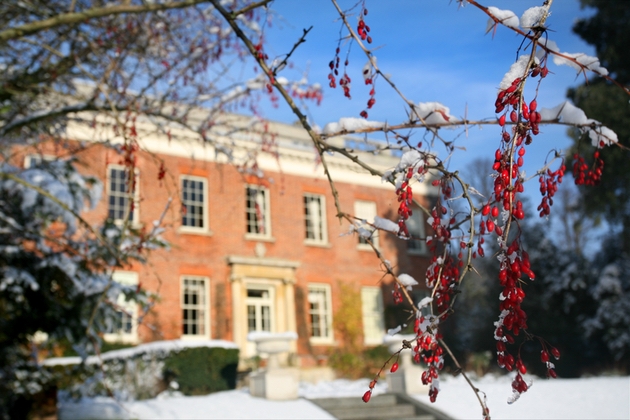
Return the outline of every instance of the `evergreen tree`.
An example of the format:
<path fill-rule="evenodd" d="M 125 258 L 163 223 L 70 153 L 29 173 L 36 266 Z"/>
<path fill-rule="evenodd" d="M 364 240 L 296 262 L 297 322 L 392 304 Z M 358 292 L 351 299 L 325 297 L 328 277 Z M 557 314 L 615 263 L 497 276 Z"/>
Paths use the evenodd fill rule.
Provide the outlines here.
<path fill-rule="evenodd" d="M 592 17 L 580 20 L 574 26 L 573 30 L 587 42 L 595 46 L 597 55 L 615 80 L 626 85 L 630 84 L 630 56 L 626 47 L 630 44 L 630 27 L 627 23 L 630 18 L 630 3 L 621 1 L 591 0 L 581 0 L 582 7 L 594 7 L 598 11 Z M 586 186 L 580 189 L 582 197 L 582 208 L 589 217 L 603 218 L 614 228 L 621 229 L 621 249 L 627 258 L 630 254 L 630 174 L 627 170 L 627 165 L 630 161 L 630 150 L 622 147 L 610 147 L 598 151 L 605 164 L 602 176 L 602 183 L 595 188 Z M 616 132 L 621 144 L 627 144 L 630 137 L 630 105 L 627 94 L 611 83 L 600 77 L 568 91 L 568 97 L 589 116 L 599 121 Z M 575 136 L 574 153 L 581 153 L 586 150 L 591 150 L 590 141 Z"/>

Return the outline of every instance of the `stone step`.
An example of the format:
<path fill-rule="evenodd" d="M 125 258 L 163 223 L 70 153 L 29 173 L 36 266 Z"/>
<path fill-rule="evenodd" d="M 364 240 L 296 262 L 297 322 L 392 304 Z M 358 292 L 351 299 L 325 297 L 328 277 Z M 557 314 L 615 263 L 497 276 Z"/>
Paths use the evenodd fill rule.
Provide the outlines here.
<path fill-rule="evenodd" d="M 370 405 L 371 401 L 370 403 L 355 407 L 339 408 L 326 410 L 331 414 L 338 419 L 342 420 L 351 419 L 389 419 L 410 418 L 415 416 L 415 410 L 414 406 L 410 404 L 388 405 L 384 405 L 378 406 L 374 405 Z"/>
<path fill-rule="evenodd" d="M 361 396 L 334 398 L 319 398 L 310 400 L 326 410 L 335 409 L 361 407 L 368 405 L 371 406 L 392 406 L 397 404 L 397 399 L 395 394 L 382 394 L 373 396 L 367 404 L 363 402 Z"/>
<path fill-rule="evenodd" d="M 444 413 L 413 398 L 405 394 L 395 393 L 388 393 L 373 396 L 367 404 L 362 401 L 361 397 L 322 398 L 312 399 L 311 401 L 337 418 L 342 420 L 353 419 L 361 419 L 434 420 L 438 419 L 451 420 L 451 418 Z"/>

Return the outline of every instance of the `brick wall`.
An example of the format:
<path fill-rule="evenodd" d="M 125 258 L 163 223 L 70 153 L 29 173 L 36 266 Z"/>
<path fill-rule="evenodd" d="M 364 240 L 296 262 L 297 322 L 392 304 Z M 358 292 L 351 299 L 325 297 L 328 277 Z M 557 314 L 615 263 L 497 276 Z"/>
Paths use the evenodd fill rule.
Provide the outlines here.
<path fill-rule="evenodd" d="M 322 345 L 310 344 L 308 337 L 308 284 L 328 284 L 332 293 L 333 318 L 339 307 L 339 282 L 362 286 L 378 286 L 382 288 L 385 301 L 391 303 L 391 280 L 382 278 L 380 263 L 371 251 L 357 248 L 357 235 L 347 235 L 348 223 L 339 221 L 329 185 L 324 179 L 265 170 L 270 197 L 271 240 L 252 240 L 246 238 L 245 185 L 257 181 L 242 174 L 234 166 L 180 157 L 140 152 L 138 156 L 140 199 L 139 210 L 141 224 L 148 230 L 162 214 L 170 196 L 173 200 L 164 217 L 164 238 L 171 243 L 171 249 L 153 251 L 147 265 L 125 268 L 139 273 L 139 280 L 145 289 L 160 294 L 160 300 L 138 330 L 142 341 L 180 338 L 182 331 L 181 276 L 200 276 L 209 279 L 210 324 L 211 338 L 234 340 L 234 335 L 231 277 L 231 268 L 227 261 L 228 256 L 256 257 L 264 244 L 264 257 L 300 262 L 295 271 L 295 323 L 300 336 L 296 352 L 305 355 L 319 355 L 329 351 L 331 344 Z M 209 232 L 202 234 L 181 232 L 180 178 L 183 174 L 207 179 Z M 378 216 L 396 220 L 398 204 L 393 189 L 360 186 L 340 181 L 336 183 L 342 210 L 353 213 L 356 199 L 376 202 Z M 422 283 L 427 265 L 427 257 L 409 255 L 405 242 L 381 232 L 380 247 L 385 256 L 398 271 L 410 274 Z M 306 245 L 303 193 L 322 194 L 325 198 L 328 244 L 322 246 Z M 95 175 L 105 182 L 108 164 L 119 164 L 119 157 L 110 149 L 96 145 L 76 153 L 81 171 Z M 97 223 L 107 215 L 106 187 L 102 199 L 95 210 L 86 214 L 88 220 Z M 157 176 L 162 161 L 167 175 L 160 181 Z M 59 150 L 49 145 L 47 151 L 59 155 Z M 335 345 L 339 345 L 344 339 L 335 335 Z M 310 162 L 305 170 L 310 170 L 314 166 Z"/>

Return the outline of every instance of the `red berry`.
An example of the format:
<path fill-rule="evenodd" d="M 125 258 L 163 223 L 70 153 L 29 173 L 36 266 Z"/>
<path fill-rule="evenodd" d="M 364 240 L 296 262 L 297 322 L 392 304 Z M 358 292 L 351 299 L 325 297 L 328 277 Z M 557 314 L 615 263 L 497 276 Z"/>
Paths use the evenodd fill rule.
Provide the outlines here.
<path fill-rule="evenodd" d="M 545 363 L 549 362 L 549 354 L 546 350 L 542 350 L 541 353 L 541 357 L 540 355 L 541 362 Z"/>
<path fill-rule="evenodd" d="M 397 362 L 395 363 L 391 366 L 390 372 L 393 373 L 397 371 L 399 366 Z"/>
<path fill-rule="evenodd" d="M 487 204 L 483 206 L 482 210 L 482 214 L 483 216 L 487 216 L 489 214 L 490 210 L 490 206 Z"/>
<path fill-rule="evenodd" d="M 554 347 L 553 346 L 550 350 L 555 359 L 558 360 L 560 357 L 560 353 L 558 349 Z"/>
<path fill-rule="evenodd" d="M 371 390 L 367 391 L 366 391 L 362 398 L 362 400 L 366 403 L 368 403 L 371 397 Z"/>

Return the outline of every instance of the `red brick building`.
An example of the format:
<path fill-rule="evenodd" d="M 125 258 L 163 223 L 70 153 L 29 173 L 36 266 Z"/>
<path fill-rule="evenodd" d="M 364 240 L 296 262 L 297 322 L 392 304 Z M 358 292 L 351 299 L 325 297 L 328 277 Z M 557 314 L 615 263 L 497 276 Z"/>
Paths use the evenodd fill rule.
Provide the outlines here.
<path fill-rule="evenodd" d="M 257 168 L 265 175 L 260 178 L 232 165 L 217 147 L 200 144 L 174 129 L 169 135 L 150 133 L 151 125 L 138 123 L 145 132 L 140 143 L 144 150 L 137 153 L 135 194 L 130 195 L 125 180 L 125 168 L 119 164 L 120 157 L 113 149 L 98 145 L 82 149 L 76 156 L 82 169 L 102 179 L 105 185 L 101 202 L 88 216 L 92 220 L 129 218 L 135 225 L 149 227 L 164 214 L 167 201 L 172 200 L 163 220 L 166 231 L 163 236 L 171 245 L 171 249 L 154 251 L 145 266 L 133 266 L 115 273 L 118 280 L 141 285 L 160 296 L 159 302 L 138 326 L 136 317 L 123 316 L 122 328 L 108 335 L 108 339 L 134 342 L 181 338 L 189 339 L 210 338 L 232 340 L 238 344 L 244 357 L 254 356 L 253 349 L 246 339 L 248 331 L 297 332 L 299 337 L 295 351 L 302 366 L 313 365 L 317 355 L 326 354 L 345 340 L 334 328 L 343 283 L 361 299 L 363 338 L 365 345 L 379 344 L 385 331 L 384 307 L 391 301 L 391 279 L 382 279 L 380 264 L 370 247 L 349 231 L 348 223 L 339 221 L 330 188 L 307 135 L 300 127 L 270 123 L 267 132 L 276 134 L 271 153 L 257 153 Z M 342 156 L 328 156 L 327 161 L 338 191 L 341 208 L 372 223 L 376 215 L 396 221 L 398 204 L 392 186 L 365 172 Z M 403 241 L 381 231 L 374 240 L 398 272 L 412 274 L 422 285 L 427 264 L 426 247 L 423 241 Z M 228 145 L 237 161 L 259 149 L 261 135 L 239 130 L 216 135 L 216 141 Z M 328 141 L 357 146 L 357 155 L 382 171 L 394 167 L 400 159 L 391 155 L 376 156 L 358 150 L 372 147 L 362 139 L 335 138 Z M 79 141 L 92 142 L 114 134 L 77 125 L 69 127 L 68 136 Z M 419 210 L 409 224 L 413 234 L 424 238 L 425 223 Z M 233 123 L 246 127 L 250 119 L 234 116 Z M 414 191 L 418 200 L 426 200 L 418 185 Z M 51 147 L 40 153 L 60 154 Z M 166 171 L 163 179 L 159 180 L 160 167 Z M 136 203 L 131 213 L 129 204 L 132 200 Z M 133 312 L 133 306 L 120 301 Z"/>

